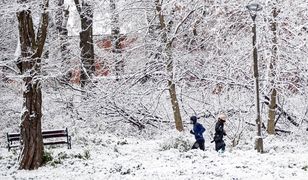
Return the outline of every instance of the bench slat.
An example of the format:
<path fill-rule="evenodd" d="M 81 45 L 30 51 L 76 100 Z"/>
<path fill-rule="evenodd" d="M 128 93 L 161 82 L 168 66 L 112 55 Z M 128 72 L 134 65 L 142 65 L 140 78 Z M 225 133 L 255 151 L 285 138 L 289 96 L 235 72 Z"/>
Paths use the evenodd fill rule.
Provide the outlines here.
<path fill-rule="evenodd" d="M 19 137 L 20 135 L 20 133 L 8 133 L 8 136 L 11 137 Z"/>
<path fill-rule="evenodd" d="M 10 144 L 9 149 L 19 147 L 19 145 L 11 145 Z"/>
<path fill-rule="evenodd" d="M 62 137 L 67 137 L 67 134 L 46 134 L 48 135 L 43 135 L 43 138 L 49 138 Z"/>
<path fill-rule="evenodd" d="M 45 130 L 41 132 L 43 133 L 41 134 L 48 134 L 61 133 L 67 134 L 67 131 L 65 130 Z"/>
<path fill-rule="evenodd" d="M 20 137 L 12 137 L 14 138 L 9 137 L 8 140 L 11 141 L 19 141 L 20 139 Z"/>
<path fill-rule="evenodd" d="M 44 145 L 51 145 L 62 144 L 66 144 L 69 142 L 63 141 L 55 141 L 51 142 L 44 142 Z"/>

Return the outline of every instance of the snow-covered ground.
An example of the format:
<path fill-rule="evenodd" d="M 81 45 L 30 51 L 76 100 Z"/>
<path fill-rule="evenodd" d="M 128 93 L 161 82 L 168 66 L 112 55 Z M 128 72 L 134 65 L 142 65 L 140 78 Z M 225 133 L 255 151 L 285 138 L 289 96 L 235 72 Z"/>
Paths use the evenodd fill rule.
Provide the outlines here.
<path fill-rule="evenodd" d="M 51 154 L 53 160 L 37 170 L 29 171 L 21 170 L 17 170 L 17 164 L 18 152 L 13 151 L 9 152 L 4 147 L 0 148 L 0 180 L 13 179 L 103 179 L 173 179 L 250 179 L 285 179 L 306 180 L 308 176 L 308 157 L 307 132 L 298 133 L 302 135 L 274 136 L 275 137 L 267 136 L 264 140 L 264 147 L 265 153 L 261 154 L 255 151 L 251 142 L 243 140 L 237 147 L 232 148 L 228 139 L 226 142 L 228 144 L 226 153 L 218 154 L 214 149 L 214 144 L 209 143 L 209 138 L 206 139 L 206 151 L 196 150 L 184 150 L 193 143 L 193 137 L 186 131 L 183 135 L 174 131 L 170 131 L 151 139 L 130 138 L 118 137 L 107 133 L 94 136 L 82 144 L 73 144 L 73 148 L 69 150 L 64 146 L 44 149 Z M 177 142 L 180 144 L 177 148 L 172 148 Z"/>

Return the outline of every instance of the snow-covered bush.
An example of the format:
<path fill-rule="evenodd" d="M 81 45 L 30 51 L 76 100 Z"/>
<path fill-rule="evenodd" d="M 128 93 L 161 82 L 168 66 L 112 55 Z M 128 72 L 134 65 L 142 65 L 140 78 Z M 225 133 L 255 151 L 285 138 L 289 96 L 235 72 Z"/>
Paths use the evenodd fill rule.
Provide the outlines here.
<path fill-rule="evenodd" d="M 160 145 L 160 150 L 163 151 L 171 149 L 177 149 L 181 152 L 186 152 L 191 149 L 192 143 L 189 138 L 184 135 L 186 134 L 180 133 L 175 133 L 175 136 L 172 136 L 164 138 L 165 139 Z"/>
<path fill-rule="evenodd" d="M 86 160 L 90 158 L 90 151 L 88 150 L 84 150 L 84 152 L 83 153 L 79 153 L 76 155 L 73 156 L 76 158 L 77 158 L 81 159 Z"/>
<path fill-rule="evenodd" d="M 46 164 L 54 159 L 51 152 L 47 151 L 44 151 L 43 158 L 43 164 Z"/>

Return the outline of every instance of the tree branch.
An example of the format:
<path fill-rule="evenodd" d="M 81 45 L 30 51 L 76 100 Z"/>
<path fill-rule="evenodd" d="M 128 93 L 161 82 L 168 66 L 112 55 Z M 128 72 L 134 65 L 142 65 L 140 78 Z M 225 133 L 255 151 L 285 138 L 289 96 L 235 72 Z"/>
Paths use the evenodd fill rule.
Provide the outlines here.
<path fill-rule="evenodd" d="M 74 0 L 76 7 L 77 10 L 81 18 L 82 12 L 81 6 L 79 0 Z"/>
<path fill-rule="evenodd" d="M 17 74 L 21 74 L 19 72 L 12 67 L 11 67 L 7 65 L 1 65 L 0 63 L 0 67 L 3 67 L 8 69 Z"/>
<path fill-rule="evenodd" d="M 175 38 L 177 33 L 178 33 L 178 31 L 181 26 L 188 18 L 193 12 L 195 12 L 196 9 L 195 9 L 191 11 L 182 19 L 182 20 L 177 26 L 174 32 L 172 39 L 170 41 L 171 44 L 173 42 Z"/>
<path fill-rule="evenodd" d="M 48 18 L 48 14 L 47 9 L 49 5 L 49 0 L 45 0 L 43 10 L 42 17 L 39 29 L 38 30 L 36 42 L 37 46 L 36 53 L 35 51 L 34 57 L 41 57 L 43 50 L 43 49 L 47 35 L 48 24 L 49 22 Z"/>

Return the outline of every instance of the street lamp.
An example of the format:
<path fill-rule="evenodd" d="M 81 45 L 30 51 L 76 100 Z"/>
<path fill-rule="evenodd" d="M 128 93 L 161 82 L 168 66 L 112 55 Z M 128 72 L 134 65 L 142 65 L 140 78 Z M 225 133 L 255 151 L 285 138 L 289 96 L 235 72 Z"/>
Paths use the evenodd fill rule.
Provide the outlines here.
<path fill-rule="evenodd" d="M 255 21 L 256 17 L 258 11 L 262 10 L 262 7 L 258 4 L 252 3 L 254 4 L 247 5 L 246 7 L 249 11 L 251 17 L 253 21 L 253 25 L 252 29 L 253 35 L 253 56 L 254 70 L 255 86 L 255 90 L 256 96 L 255 94 L 256 106 L 256 111 L 257 115 L 256 119 L 257 129 L 257 135 L 255 144 L 255 148 L 257 151 L 262 153 L 263 151 L 263 141 L 261 133 L 261 124 L 260 105 L 259 87 L 259 83 L 258 64 L 258 57 L 256 43 L 256 25 Z"/>

